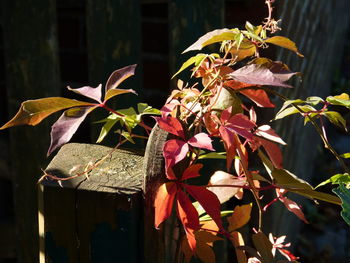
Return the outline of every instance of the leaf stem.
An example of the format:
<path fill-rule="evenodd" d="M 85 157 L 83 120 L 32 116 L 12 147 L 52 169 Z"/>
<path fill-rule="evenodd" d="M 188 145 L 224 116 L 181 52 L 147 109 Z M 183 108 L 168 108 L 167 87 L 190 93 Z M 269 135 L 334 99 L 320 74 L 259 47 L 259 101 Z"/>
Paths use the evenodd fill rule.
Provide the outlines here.
<path fill-rule="evenodd" d="M 336 158 L 342 167 L 345 172 L 350 173 L 350 169 L 347 166 L 344 161 L 329 142 L 323 133 L 323 131 L 315 121 L 314 119 L 309 116 L 310 115 L 305 114 L 306 112 L 301 109 L 297 104 L 294 103 L 290 104 L 294 107 L 310 121 L 323 141 L 325 148 L 329 150 Z M 266 91 L 281 98 L 283 101 L 287 101 L 289 99 L 287 98 L 281 94 L 273 90 L 265 88 L 262 88 Z"/>

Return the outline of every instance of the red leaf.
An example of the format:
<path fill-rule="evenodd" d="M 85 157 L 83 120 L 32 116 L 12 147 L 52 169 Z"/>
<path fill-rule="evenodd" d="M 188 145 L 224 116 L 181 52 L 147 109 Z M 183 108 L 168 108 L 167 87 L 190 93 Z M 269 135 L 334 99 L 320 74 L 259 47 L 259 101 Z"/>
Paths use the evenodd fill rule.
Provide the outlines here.
<path fill-rule="evenodd" d="M 186 232 L 187 238 L 189 245 L 193 252 L 196 248 L 196 241 L 194 233 L 194 231 L 198 230 L 200 226 L 199 223 L 198 213 L 194 206 L 192 204 L 190 200 L 183 191 L 179 190 L 178 189 L 177 196 L 177 210 L 178 216 Z"/>
<path fill-rule="evenodd" d="M 282 154 L 280 148 L 276 144 L 272 142 L 261 138 L 255 137 L 256 140 L 263 146 L 271 161 L 276 168 L 280 169 L 283 167 L 282 162 L 283 164 L 283 159 Z"/>
<path fill-rule="evenodd" d="M 183 185 L 187 192 L 195 199 L 196 199 L 207 213 L 215 222 L 219 228 L 219 230 L 223 228 L 221 219 L 220 208 L 220 202 L 218 198 L 215 194 L 204 187 L 202 186 L 187 185 Z"/>
<path fill-rule="evenodd" d="M 208 135 L 209 134 L 203 133 L 199 133 L 197 134 L 188 140 L 188 144 L 189 144 L 194 147 L 205 149 L 213 151 L 215 151 L 212 146 L 212 141 Z"/>
<path fill-rule="evenodd" d="M 223 126 L 220 126 L 219 130 L 221 137 L 224 142 L 225 147 L 226 151 L 226 156 L 227 170 L 229 170 L 236 153 L 236 146 L 234 136 L 231 131 L 230 131 Z"/>
<path fill-rule="evenodd" d="M 166 131 L 170 133 L 180 137 L 183 139 L 185 139 L 185 137 L 182 125 L 180 121 L 176 118 L 169 116 L 165 118 L 155 117 L 155 118 L 158 124 L 161 129 Z"/>
<path fill-rule="evenodd" d="M 260 89 L 255 90 L 253 89 L 249 89 L 240 91 L 238 91 L 253 101 L 257 106 L 262 107 L 269 107 L 271 108 L 276 106 L 270 101 L 270 100 L 267 94 L 264 90 Z"/>
<path fill-rule="evenodd" d="M 288 79 L 297 74 L 297 73 L 292 72 L 288 74 L 278 74 L 274 73 L 269 69 L 261 65 L 251 64 L 240 68 L 226 76 L 230 77 L 235 80 L 249 84 L 260 85 L 276 86 L 281 87 L 291 88 L 293 86 L 283 83 Z"/>
<path fill-rule="evenodd" d="M 181 181 L 191 178 L 197 177 L 200 176 L 199 171 L 203 166 L 203 164 L 195 164 L 188 167 L 187 167 L 182 176 Z"/>
<path fill-rule="evenodd" d="M 173 139 L 166 141 L 163 147 L 163 155 L 165 159 L 166 167 L 166 169 L 173 166 L 177 163 L 184 159 L 186 157 L 188 150 L 189 152 L 189 147 L 187 143 L 181 140 Z"/>
<path fill-rule="evenodd" d="M 167 183 L 162 184 L 159 188 L 157 192 L 154 204 L 155 208 L 155 227 L 158 228 L 161 223 L 165 220 L 171 215 L 174 199 L 176 195 L 177 189 L 177 187 L 175 183 L 171 182 L 167 182 Z"/>
<path fill-rule="evenodd" d="M 98 87 L 94 88 L 89 86 L 85 86 L 80 88 L 73 89 L 68 86 L 67 89 L 76 93 L 92 99 L 100 103 L 103 103 L 101 102 L 102 92 L 102 85 L 101 83 Z"/>
<path fill-rule="evenodd" d="M 284 256 L 290 261 L 294 261 L 299 259 L 299 257 L 294 256 L 291 252 L 285 249 L 279 248 L 278 247 L 279 252 Z"/>
<path fill-rule="evenodd" d="M 47 155 L 49 155 L 55 150 L 63 145 L 69 141 L 77 130 L 80 125 L 84 120 L 89 113 L 98 106 L 92 107 L 84 107 L 72 108 L 65 111 L 63 113 L 57 121 L 53 125 L 51 129 L 51 143 Z"/>
<path fill-rule="evenodd" d="M 231 117 L 230 118 L 227 122 L 230 124 L 235 126 L 238 127 L 249 130 L 255 127 L 256 126 L 255 123 L 250 120 L 249 119 L 248 117 L 243 114 L 239 113 L 240 114 L 236 114 Z"/>
<path fill-rule="evenodd" d="M 306 219 L 304 214 L 299 205 L 295 202 L 291 200 L 286 197 L 283 197 L 279 199 L 286 207 L 290 212 L 294 213 L 297 217 L 303 221 L 308 224 L 309 223 Z"/>

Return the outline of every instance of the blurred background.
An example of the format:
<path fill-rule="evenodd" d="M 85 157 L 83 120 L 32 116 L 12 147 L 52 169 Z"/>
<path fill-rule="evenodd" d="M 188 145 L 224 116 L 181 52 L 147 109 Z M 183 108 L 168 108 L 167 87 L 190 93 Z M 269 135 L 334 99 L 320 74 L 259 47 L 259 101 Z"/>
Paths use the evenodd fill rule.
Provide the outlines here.
<path fill-rule="evenodd" d="M 190 55 L 180 55 L 182 51 L 206 32 L 219 28 L 244 27 L 245 20 L 257 25 L 268 15 L 264 0 L 98 0 L 2 0 L 0 6 L 0 126 L 13 117 L 23 100 L 52 96 L 72 96 L 65 87 L 96 86 L 100 83 L 104 84 L 111 72 L 126 65 L 138 64 L 136 75 L 132 80 L 128 80 L 126 88 L 134 88 L 139 94 L 137 101 L 146 102 L 155 107 L 161 107 L 173 87 L 170 78 Z M 296 89 L 282 91 L 287 97 L 303 99 L 311 95 L 324 96 L 349 92 L 350 82 L 350 45 L 348 0 L 276 0 L 274 17 L 282 20 L 280 34 L 294 40 L 305 58 L 301 59 L 292 52 L 275 48 L 270 52 L 274 59 L 284 61 L 292 70 L 303 72 L 303 82 L 294 82 Z M 45 156 L 49 143 L 50 126 L 58 114 L 36 127 L 18 127 L 0 132 L 0 263 L 11 262 L 38 262 L 37 189 L 36 183 L 50 159 Z M 318 208 L 303 199 L 303 206 L 310 225 L 304 226 L 292 215 L 276 205 L 270 221 L 266 222 L 266 227 L 278 235 L 286 234 L 295 245 L 295 254 L 301 256 L 303 262 L 349 262 L 349 231 L 339 217 L 339 208 L 323 204 Z M 279 133 L 292 147 L 285 149 L 285 167 L 301 177 L 310 181 L 315 185 L 338 171 L 337 165 L 324 150 L 313 129 L 303 128 L 303 122 L 296 117 L 274 124 Z M 87 123 L 78 130 L 72 141 L 78 142 L 93 142 L 97 139 L 96 126 Z M 339 152 L 350 152 L 349 134 L 335 129 L 329 136 Z M 126 107 L 137 99 L 131 98 L 117 102 L 119 108 Z M 267 120 L 273 115 L 270 110 L 267 115 Z"/>

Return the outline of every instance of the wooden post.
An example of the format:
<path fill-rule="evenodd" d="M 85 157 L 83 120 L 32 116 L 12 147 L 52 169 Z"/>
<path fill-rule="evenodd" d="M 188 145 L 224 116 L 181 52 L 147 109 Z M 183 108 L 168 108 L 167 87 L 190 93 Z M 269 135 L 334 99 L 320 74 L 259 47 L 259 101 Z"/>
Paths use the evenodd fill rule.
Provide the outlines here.
<path fill-rule="evenodd" d="M 4 43 L 6 71 L 6 81 L 8 110 L 11 117 L 18 109 L 22 101 L 30 99 L 57 95 L 59 90 L 59 71 L 57 55 L 56 20 L 55 0 L 42 1 L 36 0 L 20 0 L 16 1 L 6 0 L 0 3 L 3 11 Z M 23 127 L 10 129 L 10 154 L 14 191 L 14 197 L 17 231 L 17 262 L 38 263 L 38 249 L 37 204 L 36 183 L 41 172 L 40 167 L 46 161 L 46 151 L 49 144 L 49 122 L 38 127 Z"/>
<path fill-rule="evenodd" d="M 143 252 L 142 246 L 143 238 L 143 207 L 141 186 L 143 178 L 143 157 L 137 153 L 123 150 L 117 150 L 111 153 L 111 148 L 98 145 L 72 143 L 64 145 L 44 172 L 52 175 L 64 178 L 76 173 L 80 173 L 92 165 L 95 166 L 90 172 L 75 179 L 59 182 L 45 179 L 41 204 L 41 212 L 44 216 L 45 250 L 46 262 L 142 262 Z M 77 168 L 73 173 L 72 168 Z"/>

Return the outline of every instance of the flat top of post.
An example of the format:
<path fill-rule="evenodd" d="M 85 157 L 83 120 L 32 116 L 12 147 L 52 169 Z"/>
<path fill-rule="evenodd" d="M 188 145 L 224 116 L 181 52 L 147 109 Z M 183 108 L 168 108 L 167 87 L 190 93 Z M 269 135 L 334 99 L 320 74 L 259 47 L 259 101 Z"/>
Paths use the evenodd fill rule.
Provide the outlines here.
<path fill-rule="evenodd" d="M 113 151 L 113 149 L 105 146 L 90 144 L 70 143 L 63 146 L 56 155 L 45 170 L 45 172 L 56 177 L 65 178 L 78 174 L 84 174 L 76 178 L 68 180 L 61 180 L 59 184 L 58 181 L 47 178 L 41 184 L 48 186 L 68 188 L 83 190 L 124 194 L 134 194 L 140 192 L 142 187 L 143 174 L 143 155 L 139 152 L 131 150 L 117 149 Z M 82 173 L 86 170 L 90 170 L 86 174 Z"/>

